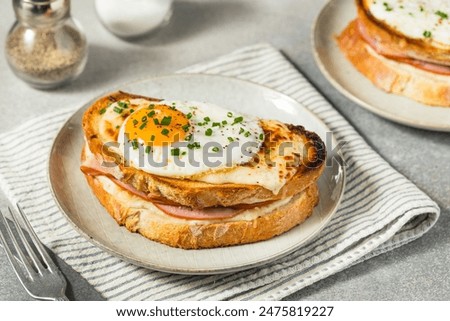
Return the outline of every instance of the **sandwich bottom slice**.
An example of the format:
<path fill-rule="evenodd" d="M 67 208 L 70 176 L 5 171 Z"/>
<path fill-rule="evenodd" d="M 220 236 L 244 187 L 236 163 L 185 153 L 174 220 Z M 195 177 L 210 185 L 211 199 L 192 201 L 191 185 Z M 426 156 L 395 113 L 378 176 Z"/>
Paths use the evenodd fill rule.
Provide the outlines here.
<path fill-rule="evenodd" d="M 406 63 L 386 57 L 378 53 L 364 40 L 359 31 L 358 26 L 358 20 L 353 20 L 336 39 L 341 50 L 355 67 L 360 72 L 372 82 L 373 84 L 387 92 L 404 96 L 428 105 L 435 106 L 450 107 L 450 76 L 436 73 L 418 68 L 410 64 Z"/>
<path fill-rule="evenodd" d="M 249 243 L 266 240 L 283 233 L 303 222 L 311 215 L 320 198 L 315 180 L 305 189 L 296 195 L 261 206 L 244 210 L 235 216 L 224 219 L 202 219 L 196 220 L 179 218 L 167 214 L 154 204 L 120 187 L 106 176 L 93 176 L 85 175 L 88 183 L 102 204 L 119 225 L 123 225 L 130 231 L 139 233 L 149 239 L 174 247 L 190 249 L 212 248 Z"/>

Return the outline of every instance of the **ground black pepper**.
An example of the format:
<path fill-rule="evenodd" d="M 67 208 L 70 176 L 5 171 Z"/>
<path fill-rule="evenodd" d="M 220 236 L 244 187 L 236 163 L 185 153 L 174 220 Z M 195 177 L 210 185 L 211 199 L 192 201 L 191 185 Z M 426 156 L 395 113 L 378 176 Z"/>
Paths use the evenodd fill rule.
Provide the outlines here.
<path fill-rule="evenodd" d="M 19 25 L 10 32 L 6 44 L 6 53 L 10 64 L 16 72 L 23 78 L 32 82 L 63 82 L 79 74 L 85 63 L 86 49 L 86 43 L 84 38 L 79 32 L 70 25 L 66 25 L 56 28 L 38 28 L 32 29 L 26 26 Z"/>

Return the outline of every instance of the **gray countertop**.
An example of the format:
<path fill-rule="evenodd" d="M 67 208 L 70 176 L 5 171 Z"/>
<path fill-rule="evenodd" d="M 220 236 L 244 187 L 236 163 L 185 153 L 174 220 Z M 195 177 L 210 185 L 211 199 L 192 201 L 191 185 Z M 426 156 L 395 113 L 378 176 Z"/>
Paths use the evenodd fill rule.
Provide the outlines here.
<path fill-rule="evenodd" d="M 310 42 L 311 24 L 325 1 L 309 0 L 249 0 L 175 1 L 173 17 L 169 25 L 154 36 L 131 42 L 116 38 L 103 28 L 95 15 L 93 1 L 78 0 L 72 2 L 72 13 L 84 27 L 90 46 L 89 60 L 86 69 L 80 78 L 68 86 L 54 91 L 39 91 L 31 88 L 16 78 L 9 69 L 2 54 L 0 58 L 0 132 L 4 132 L 37 115 L 68 106 L 77 106 L 108 89 L 135 79 L 170 73 L 180 68 L 224 54 L 243 46 L 261 42 L 268 42 L 280 49 L 354 126 L 375 150 L 379 152 L 390 164 L 416 184 L 440 205 L 442 211 L 440 219 L 431 231 L 419 239 L 402 247 L 359 264 L 308 287 L 286 298 L 292 300 L 450 300 L 450 156 L 450 133 L 440 133 L 410 128 L 379 118 L 350 101 L 330 85 L 314 63 Z M 19 284 L 2 251 L 0 251 L 0 300 L 30 300 L 28 296 Z M 68 294 L 70 298 L 78 300 L 98 300 L 102 297 L 67 265 L 58 259 L 60 265 L 70 284 Z M 3 52 L 7 32 L 14 21 L 12 1 L 0 1 L 0 45 Z"/>

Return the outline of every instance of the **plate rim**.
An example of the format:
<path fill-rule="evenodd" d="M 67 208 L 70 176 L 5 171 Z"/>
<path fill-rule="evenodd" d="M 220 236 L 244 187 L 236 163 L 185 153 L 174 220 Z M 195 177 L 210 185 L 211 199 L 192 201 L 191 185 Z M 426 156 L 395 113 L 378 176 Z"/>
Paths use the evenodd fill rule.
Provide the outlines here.
<path fill-rule="evenodd" d="M 337 139 L 330 128 L 314 113 L 305 106 L 290 96 L 265 85 L 250 81 L 234 77 L 203 73 L 174 73 L 148 77 L 125 83 L 121 85 L 112 87 L 112 90 L 105 91 L 84 103 L 71 114 L 65 122 L 61 125 L 53 139 L 51 145 L 47 158 L 47 180 L 52 197 L 61 213 L 71 226 L 87 241 L 108 253 L 122 260 L 141 267 L 157 271 L 169 273 L 189 275 L 212 275 L 229 273 L 246 270 L 256 267 L 262 266 L 288 255 L 298 249 L 322 231 L 335 215 L 343 199 L 347 182 L 347 173 L 346 166 L 343 166 L 344 158 L 340 150 L 336 151 L 339 160 L 338 165 L 342 173 L 342 177 L 339 196 L 334 203 L 332 208 L 328 216 L 314 232 L 310 234 L 300 243 L 290 247 L 281 252 L 262 260 L 239 267 L 208 269 L 191 268 L 188 270 L 185 268 L 163 267 L 147 262 L 141 262 L 132 257 L 126 255 L 107 246 L 94 238 L 73 222 L 69 215 L 64 209 L 59 199 L 56 194 L 51 175 L 52 155 L 54 152 L 56 143 L 62 134 L 63 131 L 73 119 L 77 113 L 88 107 L 92 103 L 105 94 L 119 90 L 120 87 L 124 87 L 143 82 L 161 78 L 190 77 L 195 77 L 200 76 L 205 77 L 219 78 L 239 82 L 246 83 L 256 87 L 261 87 L 282 96 L 300 106 L 327 130 L 332 133 L 332 141 L 337 142 Z M 123 227 L 117 224 L 118 229 Z M 148 239 L 147 239 L 147 241 L 156 242 Z M 252 243 L 246 245 L 252 246 Z"/>
<path fill-rule="evenodd" d="M 388 112 L 373 106 L 369 103 L 359 98 L 351 93 L 332 76 L 321 59 L 317 49 L 317 39 L 316 39 L 320 22 L 323 18 L 322 17 L 327 10 L 329 10 L 333 3 L 340 0 L 328 0 L 322 7 L 313 22 L 310 36 L 313 55 L 315 62 L 322 74 L 332 85 L 336 89 L 347 98 L 367 110 L 381 117 L 397 123 L 411 127 L 433 131 L 442 132 L 450 132 L 450 126 L 419 123 L 413 121 L 405 118 L 394 116 Z M 422 104 L 426 108 L 447 108 L 445 107 L 441 107 L 429 106 Z M 373 87 L 382 93 L 387 94 L 372 84 Z"/>

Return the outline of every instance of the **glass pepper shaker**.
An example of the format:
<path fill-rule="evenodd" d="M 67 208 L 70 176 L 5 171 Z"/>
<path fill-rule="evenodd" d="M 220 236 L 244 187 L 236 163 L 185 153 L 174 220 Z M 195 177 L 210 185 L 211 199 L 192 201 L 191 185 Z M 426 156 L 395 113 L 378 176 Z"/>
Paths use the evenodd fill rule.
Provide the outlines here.
<path fill-rule="evenodd" d="M 87 57 L 87 47 L 85 35 L 77 23 L 70 17 L 70 0 L 13 0 L 13 6 L 17 20 L 11 28 L 7 37 L 5 48 L 5 54 L 10 67 L 17 76 L 32 86 L 41 89 L 47 89 L 57 87 L 68 83 L 80 75 L 86 65 Z"/>

